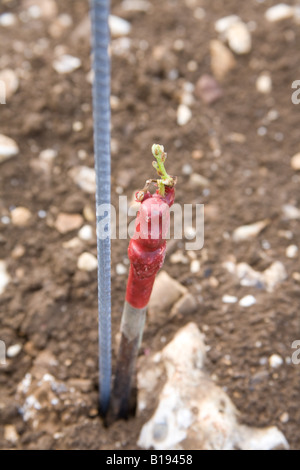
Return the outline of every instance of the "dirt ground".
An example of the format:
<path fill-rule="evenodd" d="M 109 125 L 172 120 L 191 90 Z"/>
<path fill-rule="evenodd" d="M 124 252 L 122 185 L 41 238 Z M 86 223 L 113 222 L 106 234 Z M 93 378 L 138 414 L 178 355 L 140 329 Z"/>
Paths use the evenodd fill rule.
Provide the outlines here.
<path fill-rule="evenodd" d="M 277 2 L 263 1 L 152 0 L 149 12 L 124 11 L 120 2 L 112 0 L 112 13 L 131 22 L 130 46 L 124 39 L 114 39 L 112 50 L 112 91 L 113 99 L 112 122 L 112 201 L 117 205 L 119 192 L 130 197 L 152 174 L 150 149 L 153 142 L 163 143 L 168 152 L 168 170 L 178 177 L 177 203 L 205 203 L 205 246 L 196 255 L 201 264 L 200 272 L 191 273 L 190 263 L 174 263 L 168 255 L 163 269 L 189 289 L 199 303 L 196 313 L 178 316 L 168 322 L 167 315 L 147 324 L 141 352 L 158 351 L 186 322 L 193 321 L 204 331 L 209 346 L 207 370 L 227 392 L 239 410 L 242 422 L 259 427 L 275 425 L 284 433 L 292 449 L 300 449 L 300 366 L 291 364 L 292 342 L 300 339 L 299 305 L 300 295 L 299 256 L 293 259 L 286 256 L 286 247 L 299 242 L 300 220 L 285 220 L 282 210 L 284 203 L 300 207 L 299 186 L 300 174 L 291 168 L 290 158 L 299 151 L 300 106 L 291 103 L 291 83 L 299 78 L 300 25 L 292 18 L 275 23 L 266 22 L 264 11 Z M 94 197 L 77 187 L 70 175 L 71 168 L 82 165 L 93 168 L 93 138 L 90 75 L 90 49 L 88 32 L 78 27 L 88 12 L 88 1 L 68 0 L 55 3 L 59 11 L 34 18 L 27 10 L 41 1 L 1 1 L 0 13 L 11 12 L 16 15 L 17 25 L 0 28 L 0 69 L 13 68 L 20 80 L 19 90 L 1 108 L 1 133 L 14 139 L 20 148 L 20 154 L 0 164 L 0 259 L 5 260 L 11 281 L 0 298 L 0 338 L 8 347 L 19 343 L 21 350 L 17 357 L 8 358 L 6 366 L 0 366 L 0 447 L 23 449 L 135 449 L 139 433 L 151 410 L 146 410 L 143 416 L 105 428 L 97 412 L 98 373 L 97 368 L 97 271 L 86 272 L 77 268 L 77 259 L 84 250 L 96 255 L 96 237 L 67 248 L 65 243 L 77 235 L 78 229 L 62 234 L 54 226 L 59 212 L 81 215 L 93 227 Z M 251 25 L 253 42 L 250 54 L 235 56 L 236 66 L 221 82 L 223 97 L 209 106 L 197 96 L 191 105 L 192 119 L 184 126 L 177 125 L 176 114 L 185 82 L 196 84 L 203 74 L 211 74 L 209 42 L 219 37 L 214 27 L 215 20 L 234 13 Z M 47 408 L 40 423 L 33 424 L 21 415 L 22 398 L 16 386 L 40 363 L 62 384 L 79 390 L 78 400 Z M 288 278 L 271 293 L 259 288 L 242 286 L 222 265 L 232 259 L 246 263 L 261 272 L 275 261 L 283 262 Z M 114 240 L 112 244 L 112 297 L 113 339 L 118 331 L 126 283 L 126 274 L 117 274 L 117 264 L 126 264 L 128 240 Z M 270 224 L 256 238 L 240 243 L 234 242 L 231 236 L 234 228 L 268 218 Z M 81 67 L 69 74 L 58 74 L 51 64 L 62 51 L 81 59 Z M 29 209 L 32 217 L 24 228 L 6 220 L 15 206 Z M 223 295 L 242 297 L 253 294 L 257 303 L 248 308 L 222 302 Z M 272 78 L 272 91 L 264 95 L 256 90 L 256 79 L 266 70 Z M 185 164 L 209 180 L 209 188 L 192 187 Z M 46 149 L 55 149 L 58 155 L 50 166 L 41 163 L 40 153 Z M 274 370 L 267 361 L 275 353 L 283 359 L 283 364 Z M 184 251 L 183 242 L 177 241 L 168 252 Z M 56 17 L 66 14 L 62 27 Z M 6 438 L 13 425 L 14 437 Z"/>

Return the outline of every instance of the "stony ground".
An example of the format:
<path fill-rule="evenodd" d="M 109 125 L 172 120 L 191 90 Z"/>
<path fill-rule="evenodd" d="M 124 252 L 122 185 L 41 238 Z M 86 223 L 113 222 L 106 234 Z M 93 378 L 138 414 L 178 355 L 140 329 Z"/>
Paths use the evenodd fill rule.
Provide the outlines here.
<path fill-rule="evenodd" d="M 292 83 L 299 78 L 300 14 L 293 1 L 287 7 L 269 11 L 276 1 L 213 2 L 197 0 L 139 1 L 135 11 L 131 0 L 112 2 L 112 13 L 126 21 L 112 23 L 112 180 L 113 202 L 117 207 L 119 194 L 131 197 L 152 174 L 150 148 L 154 141 L 164 144 L 169 155 L 168 170 L 178 176 L 177 203 L 205 203 L 205 242 L 202 251 L 188 252 L 183 241 L 171 241 L 164 269 L 186 289 L 190 301 L 149 315 L 140 356 L 160 350 L 181 327 L 193 320 L 205 334 L 209 349 L 206 366 L 208 372 L 227 393 L 240 411 L 241 422 L 258 427 L 276 425 L 283 431 L 292 449 L 300 449 L 299 426 L 299 365 L 292 364 L 292 343 L 300 338 L 299 306 L 300 286 L 299 253 L 300 218 L 299 129 L 300 105 L 292 104 Z M 95 238 L 90 46 L 87 1 L 4 0 L 0 6 L 0 80 L 7 85 L 6 104 L 0 104 L 0 339 L 7 345 L 7 365 L 0 365 L 0 448 L 35 449 L 135 449 L 141 427 L 153 410 L 147 409 L 142 416 L 105 428 L 97 410 L 97 319 L 96 242 Z M 127 269 L 127 240 L 114 240 L 113 245 L 113 338 L 117 334 L 124 297 Z M 227 15 L 238 15 L 241 20 L 234 19 L 218 22 Z"/>

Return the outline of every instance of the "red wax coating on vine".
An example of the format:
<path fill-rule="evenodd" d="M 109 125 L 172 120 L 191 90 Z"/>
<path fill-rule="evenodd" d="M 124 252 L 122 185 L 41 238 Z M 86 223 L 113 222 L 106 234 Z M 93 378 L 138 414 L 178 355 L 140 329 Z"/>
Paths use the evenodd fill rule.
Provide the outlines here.
<path fill-rule="evenodd" d="M 152 290 L 156 274 L 162 266 L 164 261 L 166 250 L 166 240 L 170 225 L 170 214 L 169 209 L 174 202 L 175 196 L 175 188 L 165 187 L 165 196 L 161 196 L 158 191 L 153 195 L 149 192 L 146 193 L 143 200 L 138 214 L 136 220 L 135 233 L 129 244 L 128 253 L 129 259 L 131 263 L 126 294 L 126 301 L 134 307 L 139 309 L 143 308 L 148 304 Z"/>

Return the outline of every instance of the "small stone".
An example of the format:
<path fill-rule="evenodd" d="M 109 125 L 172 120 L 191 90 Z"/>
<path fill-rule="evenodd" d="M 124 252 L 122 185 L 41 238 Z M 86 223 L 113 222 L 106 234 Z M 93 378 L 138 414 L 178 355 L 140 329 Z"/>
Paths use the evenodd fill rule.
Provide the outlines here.
<path fill-rule="evenodd" d="M 98 409 L 94 408 L 92 408 L 89 412 L 89 417 L 93 418 L 99 415 L 99 413 Z"/>
<path fill-rule="evenodd" d="M 187 257 L 184 255 L 182 251 L 177 251 L 171 255 L 170 258 L 170 262 L 173 264 L 180 264 L 178 263 L 186 264 L 189 262 Z"/>
<path fill-rule="evenodd" d="M 19 87 L 19 80 L 15 72 L 11 69 L 5 69 L 1 71 L 0 72 L 0 84 L 3 83 L 5 88 L 4 91 L 4 95 L 5 99 L 10 99 L 18 89 Z M 0 99 L 1 97 L 1 89 L 0 91 Z"/>
<path fill-rule="evenodd" d="M 4 292 L 8 284 L 10 283 L 11 279 L 6 269 L 6 265 L 5 261 L 1 260 L 0 261 L 0 294 L 1 296 Z"/>
<path fill-rule="evenodd" d="M 126 11 L 135 11 L 146 12 L 151 8 L 151 4 L 149 1 L 145 0 L 123 0 L 121 4 L 123 10 Z"/>
<path fill-rule="evenodd" d="M 9 347 L 8 346 L 7 353 L 7 357 L 9 358 L 13 358 L 19 355 L 22 350 L 22 345 L 18 344 L 16 344 Z"/>
<path fill-rule="evenodd" d="M 161 312 L 169 310 L 175 303 L 179 298 L 187 292 L 187 289 L 174 279 L 169 276 L 165 271 L 161 271 L 156 278 L 151 296 L 149 303 L 149 314 L 155 315 L 157 311 Z"/>
<path fill-rule="evenodd" d="M 57 16 L 58 10 L 55 0 L 27 0 L 28 10 L 27 10 L 31 18 L 49 18 L 47 19 L 53 18 Z"/>
<path fill-rule="evenodd" d="M 187 315 L 192 314 L 196 312 L 198 306 L 197 301 L 193 295 L 189 293 L 187 293 L 177 301 L 171 311 L 170 316 L 171 317 L 178 315 Z"/>
<path fill-rule="evenodd" d="M 17 245 L 13 250 L 11 253 L 11 255 L 13 259 L 18 259 L 25 255 L 25 250 L 24 246 L 20 245 Z"/>
<path fill-rule="evenodd" d="M 298 250 L 298 246 L 294 245 L 290 245 L 286 250 L 286 257 L 289 258 L 294 259 L 292 258 L 297 258 L 299 249 Z"/>
<path fill-rule="evenodd" d="M 237 54 L 240 55 L 248 54 L 251 50 L 252 46 L 252 42 L 251 35 L 245 23 L 240 21 L 231 25 L 227 30 L 226 35 L 230 49 Z"/>
<path fill-rule="evenodd" d="M 13 444 L 16 444 L 19 438 L 19 436 L 15 427 L 16 426 L 10 425 L 5 425 L 4 428 L 4 439 L 9 442 Z"/>
<path fill-rule="evenodd" d="M 224 295 L 222 298 L 222 302 L 228 304 L 233 304 L 237 302 L 238 300 L 238 298 L 234 296 L 228 295 Z"/>
<path fill-rule="evenodd" d="M 215 22 L 215 30 L 220 34 L 226 33 L 231 26 L 241 21 L 240 17 L 239 17 L 236 15 L 231 15 L 221 18 Z"/>
<path fill-rule="evenodd" d="M 291 167 L 296 171 L 300 170 L 300 153 L 298 153 L 292 157 L 291 162 Z"/>
<path fill-rule="evenodd" d="M 299 220 L 300 218 L 300 209 L 290 204 L 287 204 L 282 207 L 282 209 L 283 213 L 286 219 L 291 220 Z"/>
<path fill-rule="evenodd" d="M 127 269 L 123 264 L 119 263 L 116 266 L 116 271 L 117 275 L 125 275 L 127 273 Z"/>
<path fill-rule="evenodd" d="M 78 259 L 77 265 L 78 269 L 82 270 L 83 271 L 92 271 L 96 269 L 97 269 L 98 264 L 97 259 L 93 254 L 87 252 L 83 252 Z"/>
<path fill-rule="evenodd" d="M 110 30 L 112 37 L 116 37 L 125 36 L 129 34 L 131 30 L 131 26 L 129 22 L 121 18 L 114 15 L 110 15 L 109 18 L 109 24 Z"/>
<path fill-rule="evenodd" d="M 197 149 L 192 152 L 192 158 L 195 160 L 199 160 L 203 158 L 204 154 L 205 153 L 201 150 L 200 150 Z"/>
<path fill-rule="evenodd" d="M 236 63 L 235 59 L 232 53 L 221 41 L 217 40 L 212 40 L 210 43 L 211 65 L 212 72 L 217 79 L 223 80 L 230 71 L 235 67 Z"/>
<path fill-rule="evenodd" d="M 71 27 L 73 23 L 71 16 L 67 14 L 61 14 L 52 22 L 51 23 L 49 27 L 49 34 L 54 38 L 58 38 L 63 34 L 65 30 Z"/>
<path fill-rule="evenodd" d="M 243 134 L 236 132 L 231 132 L 228 137 L 229 141 L 236 143 L 241 143 L 241 144 L 246 142 L 246 136 Z"/>
<path fill-rule="evenodd" d="M 60 213 L 58 216 L 54 225 L 57 230 L 62 234 L 68 233 L 68 232 L 79 229 L 83 223 L 83 218 L 80 214 L 76 214 Z"/>
<path fill-rule="evenodd" d="M 197 81 L 195 89 L 195 93 L 197 97 L 201 98 L 204 103 L 208 104 L 212 104 L 218 100 L 223 96 L 223 91 L 219 84 L 213 76 L 205 74 Z"/>
<path fill-rule="evenodd" d="M 53 62 L 53 67 L 57 73 L 62 74 L 67 74 L 72 72 L 81 67 L 81 61 L 79 58 L 72 56 L 68 54 L 64 54 L 61 56 Z"/>
<path fill-rule="evenodd" d="M 80 239 L 77 237 L 75 237 L 67 241 L 62 244 L 63 248 L 68 249 L 74 249 L 82 247 L 82 243 Z"/>
<path fill-rule="evenodd" d="M 4 135 L 0 134 L 0 163 L 1 163 L 10 158 L 18 154 L 19 150 L 18 146 L 14 140 Z"/>
<path fill-rule="evenodd" d="M 84 241 L 88 241 L 92 240 L 93 236 L 93 230 L 92 226 L 88 225 L 84 225 L 79 231 L 78 234 L 79 238 Z"/>
<path fill-rule="evenodd" d="M 88 193 L 91 194 L 95 194 L 96 189 L 96 185 L 95 170 L 86 166 L 79 166 L 70 170 L 69 173 L 70 176 L 73 180 L 83 191 Z"/>
<path fill-rule="evenodd" d="M 44 162 L 49 163 L 50 163 L 56 158 L 58 154 L 56 150 L 52 149 L 44 149 L 39 155 L 39 159 Z"/>
<path fill-rule="evenodd" d="M 265 219 L 265 220 L 257 222 L 253 224 L 242 226 L 234 230 L 233 235 L 233 239 L 236 243 L 237 242 L 248 240 L 255 238 L 267 225 L 269 225 L 270 221 L 269 219 Z"/>
<path fill-rule="evenodd" d="M 94 210 L 89 206 L 85 206 L 83 210 L 83 214 L 85 219 L 89 222 L 94 222 L 96 218 L 95 214 L 95 210 Z"/>
<path fill-rule="evenodd" d="M 23 207 L 17 207 L 11 211 L 11 218 L 13 225 L 21 227 L 26 226 L 30 220 L 32 216 L 31 212 L 27 208 Z"/>
<path fill-rule="evenodd" d="M 192 173 L 189 180 L 189 184 L 191 187 L 195 189 L 201 187 L 206 187 L 210 185 L 210 181 L 206 178 L 201 175 L 196 173 Z"/>
<path fill-rule="evenodd" d="M 16 25 L 17 21 L 17 16 L 11 13 L 2 13 L 4 14 L 0 15 L 0 26 L 7 27 L 13 26 Z"/>
<path fill-rule="evenodd" d="M 196 274 L 196 273 L 200 272 L 201 266 L 201 264 L 199 260 L 193 260 L 190 265 L 190 271 L 192 274 Z"/>
<path fill-rule="evenodd" d="M 300 283 L 300 273 L 298 272 L 294 272 L 292 275 L 292 277 L 295 281 Z"/>
<path fill-rule="evenodd" d="M 294 8 L 286 4 L 282 3 L 280 3 L 268 9 L 265 13 L 265 18 L 270 22 L 275 22 L 283 20 L 290 18 L 294 15 Z"/>
<path fill-rule="evenodd" d="M 278 232 L 278 236 L 282 238 L 284 238 L 288 240 L 292 240 L 293 238 L 293 232 L 289 230 L 279 230 Z"/>
<path fill-rule="evenodd" d="M 72 378 L 68 380 L 68 384 L 69 386 L 81 391 L 81 392 L 86 393 L 91 392 L 93 388 L 93 384 L 92 380 L 86 379 L 74 378 Z"/>
<path fill-rule="evenodd" d="M 239 305 L 246 308 L 250 307 L 256 304 L 256 300 L 254 296 L 250 295 L 248 295 L 244 297 L 239 301 Z"/>
<path fill-rule="evenodd" d="M 263 94 L 269 94 L 272 90 L 272 80 L 269 74 L 266 73 L 262 73 L 258 78 L 256 82 L 256 87 L 257 91 Z"/>
<path fill-rule="evenodd" d="M 269 357 L 269 363 L 270 367 L 275 368 L 276 368 L 280 367 L 283 363 L 284 362 L 282 358 L 282 357 L 277 354 L 274 354 Z"/>
<path fill-rule="evenodd" d="M 280 418 L 279 418 L 281 423 L 285 424 L 288 423 L 289 419 L 289 414 L 286 412 L 285 412 L 281 414 Z"/>
<path fill-rule="evenodd" d="M 177 123 L 179 126 L 183 126 L 187 124 L 192 118 L 192 113 L 189 107 L 184 104 L 180 104 L 177 110 Z"/>
<path fill-rule="evenodd" d="M 73 123 L 72 128 L 74 132 L 79 132 L 84 129 L 82 128 L 84 127 L 82 122 L 78 121 L 77 121 Z"/>
<path fill-rule="evenodd" d="M 184 164 L 182 168 L 182 174 L 187 176 L 192 174 L 193 170 L 192 166 L 189 164 Z"/>

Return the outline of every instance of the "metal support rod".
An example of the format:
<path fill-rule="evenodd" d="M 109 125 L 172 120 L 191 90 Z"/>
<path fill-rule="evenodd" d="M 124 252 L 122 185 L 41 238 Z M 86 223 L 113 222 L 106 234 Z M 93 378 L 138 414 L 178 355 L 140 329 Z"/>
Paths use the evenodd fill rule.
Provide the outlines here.
<path fill-rule="evenodd" d="M 93 88 L 95 165 L 97 190 L 96 191 L 97 219 L 97 226 L 100 220 L 99 213 L 99 207 L 105 205 L 107 210 L 108 230 L 106 239 L 97 234 L 98 261 L 98 291 L 99 325 L 99 357 L 100 372 L 99 376 L 100 398 L 100 407 L 102 414 L 106 413 L 109 405 L 111 381 L 111 252 L 110 229 L 111 172 L 110 161 L 110 62 L 108 49 L 110 40 L 108 21 L 110 8 L 110 0 L 91 0 L 92 38 L 94 79 Z"/>

